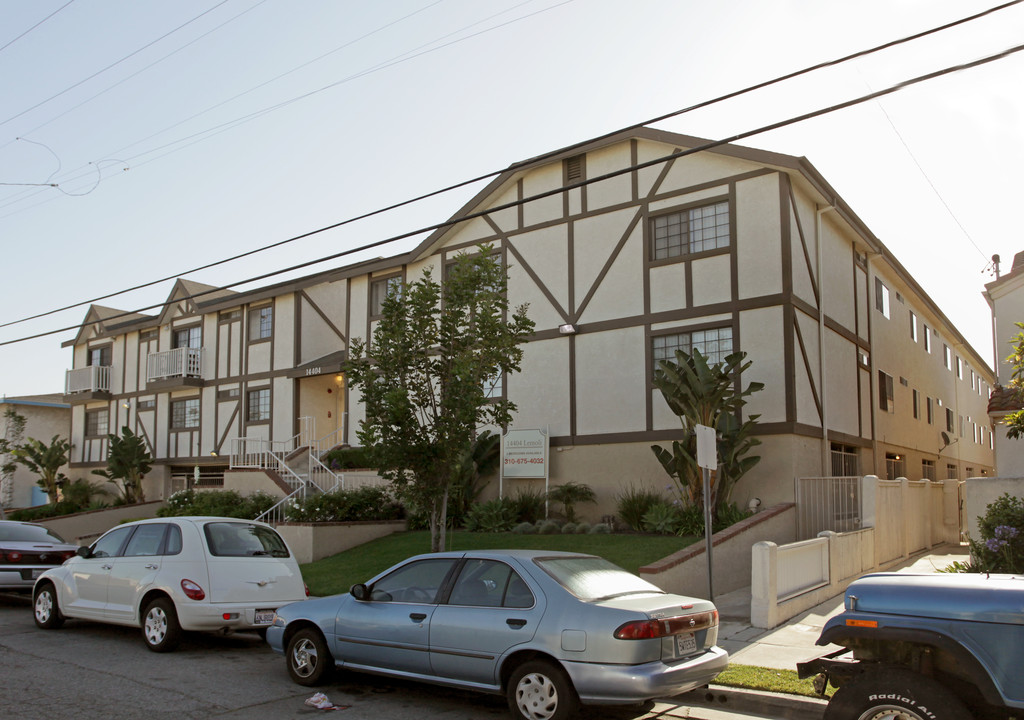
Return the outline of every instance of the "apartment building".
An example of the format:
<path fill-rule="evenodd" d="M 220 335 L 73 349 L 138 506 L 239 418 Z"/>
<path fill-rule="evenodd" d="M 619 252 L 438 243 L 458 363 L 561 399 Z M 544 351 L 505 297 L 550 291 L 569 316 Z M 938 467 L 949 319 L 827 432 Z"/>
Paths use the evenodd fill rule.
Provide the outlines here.
<path fill-rule="evenodd" d="M 766 384 L 745 409 L 759 419 L 760 462 L 735 488 L 733 500 L 792 501 L 797 477 L 859 474 L 936 479 L 992 474 L 994 452 L 987 406 L 994 373 L 898 261 L 806 159 L 729 144 L 693 153 L 707 141 L 644 127 L 513 164 L 453 215 L 451 225 L 436 231 L 410 252 L 238 293 L 179 279 L 160 315 L 146 316 L 93 306 L 73 341 L 73 363 L 67 374 L 66 399 L 72 406 L 73 468 L 92 468 L 104 463 L 105 434 L 126 425 L 146 436 L 157 462 L 148 480 L 147 497 L 170 493 L 198 473 L 212 483 L 231 463 L 252 467 L 245 457 L 272 443 L 354 444 L 362 412 L 358 393 L 346 385 L 344 369 L 350 339 L 369 337 L 389 286 L 414 280 L 430 267 L 437 278 L 450 258 L 487 242 L 508 267 L 511 304 L 527 303 L 537 329 L 525 350 L 521 373 L 500 379 L 495 389 L 519 405 L 514 428 L 544 428 L 551 443 L 550 482 L 583 481 L 596 489 L 600 502 L 584 514 L 613 513 L 616 495 L 629 485 L 663 488 L 668 480 L 649 447 L 678 438 L 679 424 L 651 382 L 657 362 L 680 348 L 699 348 L 714 360 L 740 349 L 753 363 L 741 381 Z M 535 480 L 505 480 L 507 493 Z"/>

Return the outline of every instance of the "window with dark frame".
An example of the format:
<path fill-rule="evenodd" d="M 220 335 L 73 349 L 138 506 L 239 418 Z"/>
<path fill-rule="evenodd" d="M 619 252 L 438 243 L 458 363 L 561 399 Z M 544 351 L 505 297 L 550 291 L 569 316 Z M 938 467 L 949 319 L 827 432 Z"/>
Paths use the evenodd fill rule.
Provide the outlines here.
<path fill-rule="evenodd" d="M 922 459 L 922 479 L 926 479 L 934 482 L 937 478 L 935 461 L 930 459 Z"/>
<path fill-rule="evenodd" d="M 489 400 L 494 400 L 502 398 L 503 394 L 503 374 L 499 372 L 494 375 L 484 380 L 483 387 L 485 397 Z"/>
<path fill-rule="evenodd" d="M 88 349 L 87 366 L 112 366 L 112 345 L 105 345 L 103 346 Z"/>
<path fill-rule="evenodd" d="M 954 417 L 953 412 L 950 408 L 946 408 L 946 430 L 949 434 L 954 432 Z"/>
<path fill-rule="evenodd" d="M 175 400 L 171 402 L 171 429 L 191 429 L 198 428 L 200 424 L 200 398 L 189 398 L 181 400 Z"/>
<path fill-rule="evenodd" d="M 655 371 L 661 360 L 675 361 L 676 350 L 683 350 L 691 355 L 696 348 L 708 359 L 708 363 L 712 365 L 722 361 L 733 352 L 733 338 L 731 326 L 660 335 L 652 337 L 652 358 Z"/>
<path fill-rule="evenodd" d="M 246 418 L 248 423 L 266 422 L 270 420 L 270 388 L 263 388 L 255 390 L 248 390 L 247 395 Z"/>
<path fill-rule="evenodd" d="M 918 342 L 917 318 L 916 314 L 912 311 L 909 311 L 910 325 L 910 336 L 913 342 Z"/>
<path fill-rule="evenodd" d="M 929 396 L 926 400 L 926 408 L 927 422 L 929 425 L 933 424 L 934 417 L 933 412 L 933 399 Z"/>
<path fill-rule="evenodd" d="M 882 313 L 884 317 L 890 318 L 890 292 L 886 285 L 882 282 L 880 278 L 875 277 L 875 306 L 878 311 Z"/>
<path fill-rule="evenodd" d="M 177 329 L 173 331 L 173 348 L 189 348 L 198 349 L 202 347 L 202 334 L 200 325 L 196 325 L 190 327 Z"/>
<path fill-rule="evenodd" d="M 400 274 L 388 277 L 372 280 L 370 287 L 370 317 L 380 317 L 383 313 L 383 305 L 390 292 L 400 295 L 403 283 Z"/>
<path fill-rule="evenodd" d="M 273 306 L 265 306 L 263 307 L 250 309 L 249 314 L 249 338 L 250 342 L 258 340 L 268 339 L 271 337 L 273 328 Z"/>
<path fill-rule="evenodd" d="M 883 371 L 879 370 L 878 375 L 879 408 L 884 411 L 891 413 L 895 413 L 894 398 L 894 379 Z"/>
<path fill-rule="evenodd" d="M 650 256 L 652 260 L 661 260 L 730 247 L 730 216 L 728 200 L 657 216 L 650 220 Z"/>
<path fill-rule="evenodd" d="M 109 434 L 109 410 L 105 408 L 101 409 L 87 410 L 85 414 L 85 437 L 101 437 Z"/>
<path fill-rule="evenodd" d="M 914 389 L 912 392 L 913 414 L 914 419 L 920 419 L 920 394 L 918 390 Z"/>
<path fill-rule="evenodd" d="M 859 458 L 856 447 L 833 442 L 830 444 L 832 473 L 832 477 L 850 477 L 859 476 Z"/>

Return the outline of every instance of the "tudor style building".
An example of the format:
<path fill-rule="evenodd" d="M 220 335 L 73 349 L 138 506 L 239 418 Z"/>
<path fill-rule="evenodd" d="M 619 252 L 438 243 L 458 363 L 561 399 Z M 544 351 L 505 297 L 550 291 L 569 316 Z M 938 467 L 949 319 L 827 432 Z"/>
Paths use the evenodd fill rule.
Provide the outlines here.
<path fill-rule="evenodd" d="M 355 441 L 361 410 L 358 394 L 346 387 L 343 367 L 350 338 L 369 336 L 389 286 L 416 278 L 429 266 L 437 278 L 452 256 L 489 242 L 508 268 L 511 304 L 527 303 L 536 327 L 519 374 L 501 379 L 496 389 L 518 404 L 517 428 L 548 428 L 551 445 L 551 482 L 582 481 L 596 489 L 600 503 L 589 514 L 614 512 L 615 496 L 629 485 L 662 488 L 668 481 L 649 446 L 676 438 L 679 424 L 652 384 L 653 368 L 677 348 L 699 347 L 714 360 L 741 349 L 753 363 L 742 379 L 766 384 L 745 409 L 759 415 L 760 462 L 732 494 L 741 506 L 756 495 L 765 505 L 793 499 L 796 477 L 869 474 L 936 479 L 992 474 L 993 440 L 986 410 L 994 373 L 915 281 L 806 159 L 730 145 L 686 155 L 707 141 L 644 127 L 510 166 L 452 217 L 467 219 L 435 232 L 408 254 L 343 267 L 241 294 L 178 280 L 161 315 L 145 316 L 92 307 L 73 341 L 74 363 L 67 376 L 66 400 L 72 405 L 73 468 L 91 468 L 103 464 L 106 433 L 127 425 L 146 436 L 157 460 L 146 496 L 157 497 L 183 485 L 197 467 L 214 479 L 229 465 L 255 466 L 249 459 L 272 442 L 326 446 Z"/>

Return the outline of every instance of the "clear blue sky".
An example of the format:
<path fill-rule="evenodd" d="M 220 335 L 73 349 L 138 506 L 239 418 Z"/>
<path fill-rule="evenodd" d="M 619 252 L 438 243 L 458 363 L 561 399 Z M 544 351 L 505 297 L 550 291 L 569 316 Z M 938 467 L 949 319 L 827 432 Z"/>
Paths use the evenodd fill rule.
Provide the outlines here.
<path fill-rule="evenodd" d="M 734 0 L 395 0 L 371 3 L 342 0 L 32 0 L 0 0 L 0 324 L 102 295 L 299 234 L 797 69 L 957 19 L 998 4 L 995 0 Z M 991 254 L 1000 253 L 1006 270 L 1024 244 L 1018 221 L 1024 148 L 1024 52 L 985 66 L 926 83 L 867 104 L 744 141 L 746 145 L 808 157 L 992 365 L 990 312 L 981 295 Z M 724 137 L 849 99 L 921 74 L 1002 51 L 1024 39 L 1024 5 L 961 28 L 660 124 L 663 129 L 711 138 Z M 186 277 L 218 286 L 444 220 L 478 188 L 467 188 L 389 215 Z M 0 348 L 0 396 L 60 392 L 71 360 L 67 332 Z M 0 328 L 0 342 L 81 323 L 85 306 L 40 320 Z M 168 283 L 100 303 L 128 310 L 163 301 L 171 287 Z M 408 248 L 412 240 L 373 252 L 387 256 Z M 57 182 L 60 188 L 18 185 Z"/>

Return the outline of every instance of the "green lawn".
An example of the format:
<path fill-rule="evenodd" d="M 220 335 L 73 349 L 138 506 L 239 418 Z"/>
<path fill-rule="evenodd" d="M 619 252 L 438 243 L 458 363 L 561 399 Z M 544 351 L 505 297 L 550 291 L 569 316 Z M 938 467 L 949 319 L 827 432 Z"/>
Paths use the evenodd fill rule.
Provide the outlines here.
<path fill-rule="evenodd" d="M 447 550 L 498 549 L 539 549 L 582 552 L 598 555 L 633 573 L 643 566 L 665 557 L 697 541 L 696 537 L 620 534 L 523 535 L 510 533 L 474 533 L 456 531 L 447 533 Z M 351 585 L 365 581 L 394 564 L 413 555 L 430 552 L 429 531 L 412 531 L 394 534 L 318 561 L 300 566 L 303 576 L 313 595 L 321 596 L 347 592 Z"/>

